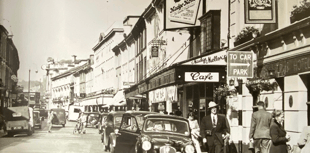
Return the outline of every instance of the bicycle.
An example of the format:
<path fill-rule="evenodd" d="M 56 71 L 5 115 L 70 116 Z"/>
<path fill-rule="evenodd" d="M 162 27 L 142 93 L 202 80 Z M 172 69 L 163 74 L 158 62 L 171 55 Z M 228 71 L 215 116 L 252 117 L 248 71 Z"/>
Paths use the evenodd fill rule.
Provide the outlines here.
<path fill-rule="evenodd" d="M 73 135 L 74 134 L 78 132 L 79 134 L 82 133 L 83 127 L 82 123 L 79 121 L 78 121 L 73 131 Z"/>

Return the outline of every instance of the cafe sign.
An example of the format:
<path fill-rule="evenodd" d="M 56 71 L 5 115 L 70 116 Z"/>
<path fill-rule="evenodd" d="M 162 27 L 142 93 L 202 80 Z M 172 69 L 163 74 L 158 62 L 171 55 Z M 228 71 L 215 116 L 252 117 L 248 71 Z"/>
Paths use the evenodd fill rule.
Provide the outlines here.
<path fill-rule="evenodd" d="M 185 72 L 185 81 L 188 82 L 219 82 L 219 73 L 217 72 Z"/>

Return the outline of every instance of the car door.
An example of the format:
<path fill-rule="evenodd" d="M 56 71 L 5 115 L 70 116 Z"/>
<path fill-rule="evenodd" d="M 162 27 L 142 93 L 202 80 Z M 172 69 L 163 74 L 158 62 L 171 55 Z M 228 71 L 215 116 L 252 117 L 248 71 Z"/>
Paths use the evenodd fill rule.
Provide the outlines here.
<path fill-rule="evenodd" d="M 128 115 L 123 115 L 119 133 L 121 133 L 120 134 L 116 140 L 116 143 L 115 152 L 120 153 L 124 152 L 122 153 L 134 152 L 136 142 L 139 135 L 139 130 L 137 122 L 134 116 Z"/>

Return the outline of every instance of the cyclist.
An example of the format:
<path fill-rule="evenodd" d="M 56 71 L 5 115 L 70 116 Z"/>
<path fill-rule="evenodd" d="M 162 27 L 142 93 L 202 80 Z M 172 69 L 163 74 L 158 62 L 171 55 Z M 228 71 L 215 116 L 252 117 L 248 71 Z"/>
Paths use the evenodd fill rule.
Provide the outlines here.
<path fill-rule="evenodd" d="M 80 112 L 79 116 L 78 121 L 80 124 L 80 128 L 82 128 L 82 133 L 85 134 L 86 132 L 86 127 L 85 129 L 86 125 L 87 115 L 82 115 L 85 113 L 81 112 Z"/>

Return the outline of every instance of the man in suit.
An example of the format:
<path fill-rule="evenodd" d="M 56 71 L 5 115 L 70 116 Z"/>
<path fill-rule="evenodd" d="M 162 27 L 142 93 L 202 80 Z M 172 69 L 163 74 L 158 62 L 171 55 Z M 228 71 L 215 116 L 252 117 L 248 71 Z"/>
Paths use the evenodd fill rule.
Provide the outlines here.
<path fill-rule="evenodd" d="M 265 108 L 264 107 L 264 102 L 262 101 L 258 101 L 257 104 L 258 111 L 254 112 L 252 115 L 250 130 L 249 136 L 250 140 L 250 142 L 254 143 L 254 149 L 255 153 L 266 153 L 269 151 L 270 143 L 270 138 L 271 140 L 270 133 L 270 128 L 272 120 L 272 116 L 271 113 L 266 112 Z"/>
<path fill-rule="evenodd" d="M 218 112 L 217 105 L 215 102 L 211 101 L 208 108 L 209 109 L 211 110 L 211 114 L 204 117 L 203 118 L 200 125 L 200 132 L 203 139 L 203 143 L 207 143 L 209 149 L 209 153 L 218 153 L 222 152 L 224 144 L 224 139 L 228 138 L 229 136 L 230 130 L 229 125 L 227 121 L 225 116 L 216 112 Z"/>

